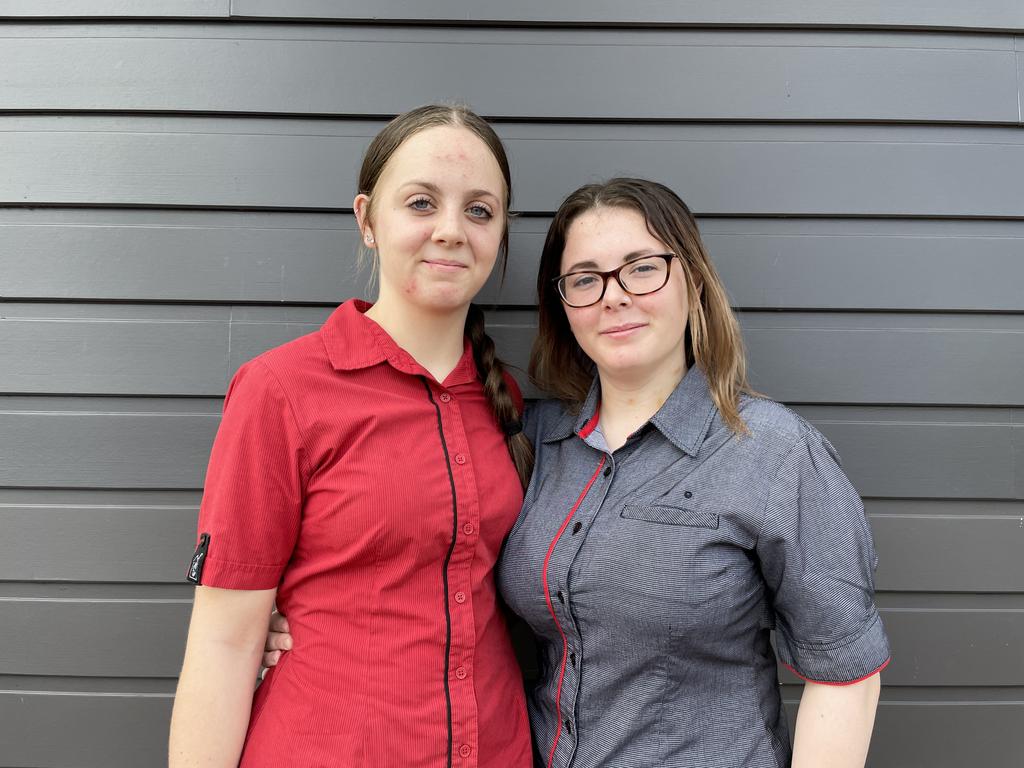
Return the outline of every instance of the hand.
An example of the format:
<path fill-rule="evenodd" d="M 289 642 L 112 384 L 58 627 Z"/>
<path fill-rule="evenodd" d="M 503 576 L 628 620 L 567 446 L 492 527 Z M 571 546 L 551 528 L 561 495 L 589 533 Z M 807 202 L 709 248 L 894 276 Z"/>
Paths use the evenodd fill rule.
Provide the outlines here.
<path fill-rule="evenodd" d="M 271 615 L 262 660 L 263 667 L 268 668 L 273 667 L 279 662 L 282 652 L 292 649 L 292 638 L 289 632 L 289 626 L 285 616 L 275 611 Z"/>

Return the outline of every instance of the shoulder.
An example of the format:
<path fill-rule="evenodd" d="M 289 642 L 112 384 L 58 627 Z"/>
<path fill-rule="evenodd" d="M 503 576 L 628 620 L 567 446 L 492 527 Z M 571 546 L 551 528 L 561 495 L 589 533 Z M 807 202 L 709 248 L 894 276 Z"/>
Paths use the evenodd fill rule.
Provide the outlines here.
<path fill-rule="evenodd" d="M 551 398 L 529 404 L 526 409 L 525 424 L 526 434 L 535 445 L 540 441 L 564 429 L 565 422 L 573 420 L 574 416 L 565 401 Z"/>
<path fill-rule="evenodd" d="M 284 393 L 293 394 L 301 391 L 310 384 L 310 378 L 332 369 L 319 331 L 315 331 L 266 351 L 248 361 L 241 366 L 236 374 L 236 378 L 243 376 L 254 378 L 258 381 L 274 382 Z"/>
<path fill-rule="evenodd" d="M 827 454 L 838 465 L 840 461 L 838 453 L 830 441 L 813 425 L 804 418 L 786 406 L 768 398 L 742 395 L 740 406 L 740 415 L 751 432 L 747 438 L 767 457 L 771 457 L 768 463 L 777 466 L 796 453 Z"/>

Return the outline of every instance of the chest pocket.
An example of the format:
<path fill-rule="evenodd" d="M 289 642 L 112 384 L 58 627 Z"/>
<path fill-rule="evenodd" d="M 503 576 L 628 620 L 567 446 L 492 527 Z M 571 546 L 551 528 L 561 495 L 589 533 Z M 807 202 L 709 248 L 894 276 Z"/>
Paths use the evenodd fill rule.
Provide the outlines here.
<path fill-rule="evenodd" d="M 694 511 L 688 509 L 668 506 L 627 504 L 622 509 L 620 516 L 627 519 L 639 520 L 666 525 L 684 526 L 711 529 L 717 529 L 719 525 L 719 515 L 715 513 Z"/>

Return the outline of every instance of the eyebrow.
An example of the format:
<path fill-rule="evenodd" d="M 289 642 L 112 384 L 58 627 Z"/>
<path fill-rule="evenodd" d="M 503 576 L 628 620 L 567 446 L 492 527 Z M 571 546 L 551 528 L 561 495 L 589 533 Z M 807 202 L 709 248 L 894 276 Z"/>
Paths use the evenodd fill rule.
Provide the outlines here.
<path fill-rule="evenodd" d="M 412 180 L 401 186 L 400 189 L 405 189 L 406 187 L 415 186 L 421 187 L 439 196 L 442 194 L 441 189 L 435 184 L 428 181 L 420 180 Z M 488 196 L 500 201 L 501 197 L 493 192 L 482 188 L 469 190 L 467 197 L 475 197 Z"/>
<path fill-rule="evenodd" d="M 584 260 L 571 265 L 566 274 L 573 272 L 582 270 L 589 271 L 600 271 L 596 262 L 592 260 Z M 622 259 L 623 264 L 636 259 L 655 254 L 661 252 L 650 249 L 642 249 L 625 254 Z"/>

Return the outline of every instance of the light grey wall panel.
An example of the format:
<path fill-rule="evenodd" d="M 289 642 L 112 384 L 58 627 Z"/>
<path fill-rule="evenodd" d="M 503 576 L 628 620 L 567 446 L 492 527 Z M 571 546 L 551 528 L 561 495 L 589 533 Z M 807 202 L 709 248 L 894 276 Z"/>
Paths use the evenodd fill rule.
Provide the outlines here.
<path fill-rule="evenodd" d="M 52 488 L 200 488 L 219 419 L 218 415 L 197 413 L 142 413 L 13 411 L 0 409 L 0 433 L 5 437 L 0 443 L 0 486 Z"/>
<path fill-rule="evenodd" d="M 356 268 L 358 234 L 351 214 L 0 208 L 0 273 L 4 274 L 3 295 L 8 298 L 218 302 L 280 302 L 337 303 L 350 296 L 365 294 L 367 271 Z M 742 308 L 1018 311 L 1024 308 L 1024 221 L 947 221 L 708 218 L 700 222 L 704 241 L 735 305 Z M 503 287 L 497 269 L 478 299 L 479 303 L 526 306 L 534 304 L 536 268 L 549 218 L 522 217 L 512 221 L 511 253 Z"/>
<path fill-rule="evenodd" d="M 6 620 L 0 624 L 0 640 L 6 650 L 0 663 L 0 674 L 97 676 L 106 677 L 176 677 L 180 672 L 191 605 L 191 600 L 108 600 L 0 599 L 0 608 Z M 183 575 L 188 555 L 181 554 L 181 571 Z"/>
<path fill-rule="evenodd" d="M 501 0 L 476 0 L 469 13 L 463 0 L 433 0 L 430 4 L 417 0 L 376 0 L 369 6 L 361 0 L 234 0 L 231 14 L 238 17 L 343 20 L 478 23 L 493 22 L 610 25 L 649 24 L 774 26 L 921 27 L 981 29 L 1024 29 L 1024 9 L 1014 0 L 987 0 L 983 3 L 969 5 L 951 0 L 902 0 L 898 2 L 831 0 L 809 4 L 795 0 L 777 0 L 768 4 L 757 0 L 732 0 L 727 3 L 703 0 L 669 4 L 660 0 L 635 0 L 627 4 L 614 0 L 563 0 L 555 4 L 544 0 L 521 0 L 511 3 Z"/>
<path fill-rule="evenodd" d="M 565 35 L 507 29 L 499 40 L 473 30 L 420 29 L 403 44 L 402 59 L 417 62 L 395 78 L 395 43 L 356 28 L 320 28 L 314 40 L 295 40 L 285 27 L 279 40 L 248 39 L 244 28 L 228 27 L 215 39 L 160 39 L 144 28 L 133 38 L 130 29 L 106 36 L 21 38 L 22 28 L 12 27 L 0 51 L 0 68 L 9 74 L 0 98 L 0 108 L 46 110 L 191 111 L 308 114 L 395 114 L 423 101 L 448 96 L 469 102 L 482 114 L 507 117 L 741 120 L 898 120 L 1018 123 L 1016 59 L 1011 36 L 979 41 L 973 36 L 926 36 L 930 47 L 917 47 L 923 38 L 906 35 L 906 48 L 877 44 L 875 33 L 861 33 L 858 47 L 842 45 L 849 37 L 811 32 L 793 45 L 780 44 L 770 33 L 750 31 L 722 41 L 722 33 L 652 32 L 633 40 L 623 40 L 621 31 L 589 32 L 566 45 Z M 653 98 L 635 83 L 649 79 L 652 73 L 671 73 L 672 86 Z M 324 77 L 324 73 L 361 72 L 361 77 Z M 530 85 L 526 87 L 494 87 L 498 83 Z M 985 50 L 996 40 L 1003 50 Z"/>
<path fill-rule="evenodd" d="M 801 127 L 718 125 L 640 126 L 501 125 L 517 173 L 516 208 L 531 212 L 552 212 L 574 185 L 619 174 L 653 177 L 675 188 L 697 213 L 742 214 L 1024 217 L 1017 170 L 1024 162 L 1024 132 L 1007 128 L 958 128 L 809 126 Z M 0 178 L 0 204 L 78 204 L 264 208 L 347 209 L 351 204 L 357 160 L 378 124 L 301 121 L 286 124 L 290 134 L 274 134 L 268 120 L 233 121 L 234 136 L 217 119 L 111 119 L 83 117 L 70 118 L 63 132 L 39 130 L 39 118 L 0 117 L 0 166 L 10 170 Z"/>
<path fill-rule="evenodd" d="M 5 767 L 60 768 L 139 768 L 143 766 L 158 766 L 167 761 L 167 732 L 173 700 L 172 694 L 126 694 L 52 693 L 41 691 L 0 691 L 0 757 Z"/>
<path fill-rule="evenodd" d="M 0 19 L 7 17 L 19 19 L 42 18 L 79 19 L 90 18 L 229 18 L 231 0 L 0 0 Z"/>

